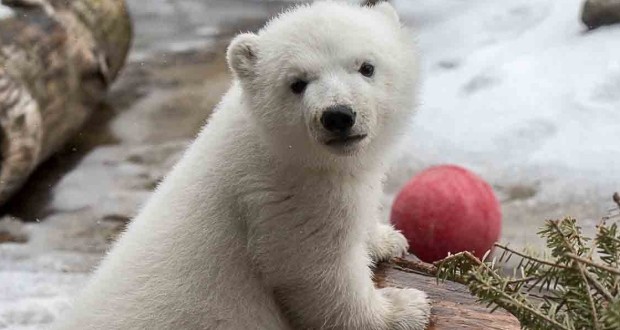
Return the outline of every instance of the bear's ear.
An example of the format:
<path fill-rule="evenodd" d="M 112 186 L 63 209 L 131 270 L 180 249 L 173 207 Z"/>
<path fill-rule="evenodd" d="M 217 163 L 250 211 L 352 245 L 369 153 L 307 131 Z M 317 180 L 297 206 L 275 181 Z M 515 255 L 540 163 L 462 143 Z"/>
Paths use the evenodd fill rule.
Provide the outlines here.
<path fill-rule="evenodd" d="M 244 33 L 235 37 L 230 44 L 227 51 L 227 60 L 230 68 L 238 78 L 242 79 L 251 77 L 254 72 L 257 59 L 258 37 L 255 33 Z"/>
<path fill-rule="evenodd" d="M 389 2 L 385 1 L 382 1 L 372 6 L 373 9 L 378 11 L 385 15 L 395 22 L 399 23 L 399 17 L 397 12 L 395 9 Z"/>

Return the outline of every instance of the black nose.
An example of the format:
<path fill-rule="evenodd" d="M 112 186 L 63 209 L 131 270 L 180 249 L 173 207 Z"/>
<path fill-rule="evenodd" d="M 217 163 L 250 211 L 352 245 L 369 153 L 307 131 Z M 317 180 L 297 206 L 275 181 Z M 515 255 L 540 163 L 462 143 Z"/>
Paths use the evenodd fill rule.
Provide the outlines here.
<path fill-rule="evenodd" d="M 329 131 L 335 133 L 342 133 L 348 130 L 353 126 L 355 122 L 356 114 L 349 106 L 343 105 L 337 105 L 326 108 L 321 117 L 320 121 L 324 128 Z"/>

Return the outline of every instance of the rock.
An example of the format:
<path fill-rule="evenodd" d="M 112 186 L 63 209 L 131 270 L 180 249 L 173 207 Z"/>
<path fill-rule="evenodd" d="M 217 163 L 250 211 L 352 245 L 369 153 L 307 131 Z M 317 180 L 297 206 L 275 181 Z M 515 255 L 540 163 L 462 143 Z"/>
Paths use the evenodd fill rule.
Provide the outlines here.
<path fill-rule="evenodd" d="M 14 14 L 0 19 L 0 202 L 1 205 L 20 188 L 36 167 L 61 148 L 68 139 L 76 133 L 102 99 L 109 85 L 116 77 L 124 63 L 131 41 L 131 23 L 123 0 L 75 0 L 59 1 L 3 0 L 2 5 L 9 6 Z"/>
<path fill-rule="evenodd" d="M 582 20 L 587 27 L 591 30 L 603 26 L 620 23 L 620 0 L 587 0 L 584 5 L 582 13 Z"/>

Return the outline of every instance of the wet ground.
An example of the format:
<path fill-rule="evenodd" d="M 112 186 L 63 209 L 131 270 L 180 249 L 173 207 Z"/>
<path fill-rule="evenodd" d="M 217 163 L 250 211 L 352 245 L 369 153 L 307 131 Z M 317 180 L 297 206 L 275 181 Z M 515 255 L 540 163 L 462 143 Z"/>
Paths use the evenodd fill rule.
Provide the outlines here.
<path fill-rule="evenodd" d="M 136 34 L 133 51 L 131 55 L 131 59 L 139 59 L 147 57 L 154 53 L 169 52 L 177 52 L 190 49 L 202 48 L 211 45 L 218 40 L 226 39 L 240 31 L 251 30 L 261 25 L 267 17 L 289 5 L 292 1 L 229 0 L 150 0 L 147 7 L 143 1 L 137 0 L 129 0 L 128 4 L 135 22 Z"/>

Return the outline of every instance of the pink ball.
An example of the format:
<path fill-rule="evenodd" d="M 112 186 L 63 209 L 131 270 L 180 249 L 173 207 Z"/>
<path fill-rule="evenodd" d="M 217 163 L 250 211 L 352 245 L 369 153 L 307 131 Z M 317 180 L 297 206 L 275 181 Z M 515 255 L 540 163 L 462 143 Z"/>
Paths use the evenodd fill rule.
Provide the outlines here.
<path fill-rule="evenodd" d="M 499 238 L 501 229 L 501 210 L 500 205 L 490 185 L 473 173 L 463 168 L 452 165 L 443 165 L 429 168 L 412 178 L 398 194 L 392 207 L 391 220 L 395 227 L 403 232 L 410 245 L 410 251 L 423 261 L 432 262 L 445 258 L 449 252 L 453 254 L 468 250 L 481 259 Z"/>

